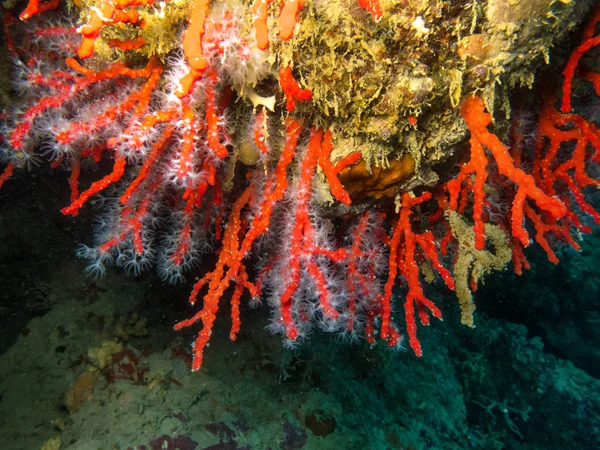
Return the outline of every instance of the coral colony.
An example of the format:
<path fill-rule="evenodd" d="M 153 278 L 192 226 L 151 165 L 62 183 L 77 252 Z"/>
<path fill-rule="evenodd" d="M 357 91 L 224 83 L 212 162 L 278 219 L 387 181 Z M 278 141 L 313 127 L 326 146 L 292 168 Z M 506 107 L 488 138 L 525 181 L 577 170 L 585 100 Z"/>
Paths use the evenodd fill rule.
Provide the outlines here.
<path fill-rule="evenodd" d="M 70 170 L 71 202 L 61 213 L 74 216 L 93 202 L 102 206 L 94 246 L 80 248 L 79 254 L 90 262 L 88 272 L 102 274 L 111 263 L 137 274 L 155 264 L 165 280 L 182 281 L 184 272 L 198 276 L 188 301 L 199 306 L 195 316 L 177 323 L 174 328 L 200 327 L 193 349 L 193 370 L 199 370 L 223 298 L 231 304 L 231 340 L 240 330 L 240 303 L 246 290 L 253 305 L 266 298 L 272 314 L 271 331 L 284 334 L 289 345 L 302 339 L 315 325 L 324 330 L 398 347 L 404 334 L 417 357 L 422 354 L 416 326 L 443 317 L 440 308 L 424 294 L 423 281 L 432 282 L 436 273 L 459 298 L 462 322 L 473 327 L 473 293 L 484 275 L 512 263 L 516 274 L 529 267 L 523 250 L 535 240 L 555 264 L 559 261 L 552 248 L 561 242 L 580 248 L 573 235 L 590 232 L 590 218 L 600 224 L 600 215 L 586 199 L 586 187 L 600 185 L 594 165 L 600 162 L 600 133 L 594 121 L 571 105 L 573 83 L 590 82 L 600 96 L 600 74 L 585 69 L 582 58 L 599 43 L 600 8 L 586 26 L 582 42 L 573 52 L 563 73 L 562 99 L 545 92 L 535 133 L 529 136 L 516 124 L 508 135 L 496 134 L 487 102 L 475 93 L 461 95 L 460 111 L 470 139 L 458 168 L 434 185 L 394 193 L 391 201 L 361 201 L 345 181 L 365 156 L 357 151 L 333 158 L 337 137 L 324 121 L 298 111 L 314 100 L 314 90 L 298 73 L 299 61 L 273 59 L 268 47 L 295 38 L 307 9 L 301 0 L 253 0 L 228 9 L 227 2 L 193 0 L 182 5 L 151 0 L 99 0 L 84 6 L 76 1 L 68 4 L 70 13 L 79 8 L 79 23 L 70 23 L 58 12 L 60 0 L 31 0 L 18 18 L 6 11 L 3 18 L 5 40 L 13 65 L 19 104 L 5 111 L 0 186 L 17 170 L 46 159 Z M 80 167 L 103 160 L 111 163 L 113 169 L 84 189 L 79 184 Z M 386 16 L 378 0 L 357 0 L 367 19 L 375 26 Z M 324 187 L 337 207 L 335 215 L 315 200 Z M 217 256 L 213 270 L 198 274 L 201 257 L 209 252 Z M 275 80 L 268 93 L 254 88 L 265 79 Z M 100 52 L 122 55 L 112 61 L 93 56 Z M 242 118 L 234 107 L 245 102 L 249 104 Z M 147 41 L 151 29 L 163 38 Z M 155 22 L 167 14 L 175 18 L 169 22 Z M 418 117 L 410 115 L 407 123 L 416 127 Z"/>

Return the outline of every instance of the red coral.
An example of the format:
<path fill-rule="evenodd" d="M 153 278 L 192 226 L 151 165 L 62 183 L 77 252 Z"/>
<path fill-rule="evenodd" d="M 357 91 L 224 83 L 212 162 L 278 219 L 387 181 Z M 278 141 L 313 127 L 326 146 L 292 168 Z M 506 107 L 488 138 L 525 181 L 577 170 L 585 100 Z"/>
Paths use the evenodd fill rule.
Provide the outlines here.
<path fill-rule="evenodd" d="M 380 335 L 390 346 L 398 346 L 402 338 L 392 316 L 395 284 L 400 282 L 407 288 L 403 302 L 408 342 L 416 355 L 422 355 L 416 321 L 428 326 L 431 316 L 441 318 L 441 310 L 424 294 L 420 267 L 434 268 L 449 289 L 454 289 L 454 279 L 444 263 L 453 235 L 443 213 L 448 207 L 473 218 L 476 250 L 485 250 L 485 222 L 495 224 L 510 235 L 515 272 L 529 268 L 523 250 L 530 242 L 528 225 L 552 262 L 559 261 L 552 247 L 557 238 L 579 249 L 570 228 L 589 233 L 586 215 L 600 224 L 600 215 L 586 198 L 586 189 L 600 186 L 589 165 L 600 162 L 600 130 L 590 118 L 572 111 L 571 92 L 582 55 L 600 42 L 594 32 L 600 13 L 596 12 L 566 67 L 561 111 L 547 95 L 540 114 L 536 148 L 531 152 L 515 134 L 512 149 L 500 141 L 491 128 L 492 118 L 480 97 L 468 96 L 462 104 L 462 115 L 470 133 L 470 152 L 457 177 L 434 190 L 438 210 L 429 210 L 432 191 L 399 193 L 398 217 L 393 221 L 392 204 L 377 204 L 356 217 L 328 218 L 316 198 L 316 188 L 343 211 L 350 211 L 351 193 L 338 178 L 340 171 L 360 161 L 360 153 L 349 153 L 335 162 L 333 131 L 304 125 L 296 115 L 284 118 L 285 144 L 268 135 L 277 120 L 267 118 L 266 110 L 246 114 L 252 136 L 242 143 L 257 154 L 255 166 L 234 169 L 223 161 L 235 161 L 228 110 L 233 90 L 267 77 L 270 67 L 263 51 L 269 46 L 268 16 L 270 0 L 255 0 L 251 6 L 253 32 L 243 36 L 247 25 L 235 11 L 211 7 L 209 0 L 194 0 L 181 45 L 183 54 L 176 62 L 150 57 L 144 67 L 114 61 L 101 68 L 77 61 L 89 58 L 105 26 L 124 23 L 143 27 L 136 7 L 153 4 L 153 0 L 102 0 L 87 12 L 83 25 L 77 29 L 68 24 L 28 30 L 15 42 L 10 31 L 18 21 L 8 13 L 4 17 L 6 42 L 18 69 L 18 89 L 29 93 L 20 109 L 1 117 L 8 124 L 1 156 L 7 165 L 0 176 L 0 186 L 17 170 L 38 159 L 40 143 L 49 149 L 53 168 L 63 164 L 70 169 L 71 203 L 61 211 L 74 216 L 95 196 L 107 205 L 102 231 L 93 247 L 83 247 L 79 253 L 92 261 L 88 271 L 101 273 L 112 262 L 137 273 L 156 262 L 163 277 L 176 282 L 208 252 L 217 255 L 216 265 L 197 280 L 188 299 L 193 306 L 200 296 L 199 312 L 175 325 L 177 330 L 202 322 L 193 349 L 192 370 L 199 370 L 224 296 L 231 289 L 231 339 L 236 340 L 241 324 L 240 311 L 245 290 L 257 305 L 261 296 L 268 300 L 273 316 L 272 330 L 283 333 L 291 345 L 315 327 L 356 336 L 362 334 L 373 344 L 381 316 Z M 290 115 L 299 101 L 311 101 L 312 91 L 295 80 L 290 66 L 280 67 L 279 82 Z M 117 354 L 107 377 L 141 382 L 144 374 L 133 352 Z M 279 15 L 280 39 L 292 38 L 303 1 L 284 1 Z M 81 190 L 78 177 L 86 159 L 97 162 L 109 158 L 113 171 Z M 140 37 L 127 40 L 108 40 L 109 45 L 131 53 L 146 44 Z M 378 22 L 384 13 L 377 0 L 359 0 L 359 5 Z M 41 4 L 31 0 L 21 19 L 54 6 L 54 0 Z M 579 71 L 600 92 L 600 76 L 588 70 Z M 260 261 L 258 276 L 254 280 L 249 262 Z M 416 172 L 412 158 L 405 173 Z M 395 194 L 396 183 L 385 187 Z"/>
<path fill-rule="evenodd" d="M 501 142 L 496 135 L 490 132 L 487 127 L 492 123 L 492 116 L 485 111 L 485 106 L 483 101 L 480 97 L 470 96 L 464 102 L 462 108 L 462 114 L 471 134 L 471 159 L 467 164 L 463 165 L 457 178 L 449 182 L 447 187 L 450 194 L 450 209 L 457 210 L 461 185 L 471 173 L 475 173 L 473 212 L 473 217 L 475 224 L 476 248 L 481 251 L 485 243 L 482 213 L 485 194 L 484 187 L 487 176 L 487 170 L 488 160 L 484 151 L 485 147 L 492 153 L 499 173 L 514 183 L 517 188 L 511 210 L 511 234 L 525 246 L 529 245 L 529 236 L 523 225 L 524 221 L 524 209 L 527 199 L 531 198 L 541 210 L 546 212 L 555 218 L 560 218 L 566 215 L 567 211 L 565 206 L 560 200 L 545 193 L 536 183 L 534 178 L 515 165 L 508 147 Z"/>

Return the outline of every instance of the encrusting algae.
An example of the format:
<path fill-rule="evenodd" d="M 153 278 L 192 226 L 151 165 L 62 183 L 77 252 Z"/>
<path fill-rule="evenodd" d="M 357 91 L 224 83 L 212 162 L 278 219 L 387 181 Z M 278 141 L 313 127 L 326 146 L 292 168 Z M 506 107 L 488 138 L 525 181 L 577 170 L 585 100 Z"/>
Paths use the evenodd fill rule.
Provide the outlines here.
<path fill-rule="evenodd" d="M 484 98 L 490 112 L 499 107 L 509 113 L 508 96 L 513 87 L 533 85 L 535 72 L 548 62 L 550 49 L 578 24 L 589 2 L 543 0 L 514 2 L 506 0 L 483 2 L 426 0 L 380 1 L 383 16 L 377 21 L 354 0 L 313 1 L 306 0 L 292 40 L 275 40 L 260 58 L 256 70 L 244 73 L 243 80 L 233 80 L 232 87 L 240 97 L 233 105 L 232 117 L 241 118 L 234 137 L 245 132 L 248 105 L 274 110 L 278 66 L 285 65 L 293 68 L 296 79 L 312 90 L 312 101 L 298 104 L 299 112 L 317 126 L 328 127 L 334 131 L 334 159 L 359 150 L 369 171 L 372 166 L 393 170 L 391 161 L 412 157 L 416 163 L 412 177 L 407 177 L 406 164 L 402 164 L 394 189 L 386 189 L 385 196 L 393 198 L 399 191 L 414 188 L 423 172 L 444 162 L 458 151 L 468 132 L 457 108 L 466 94 L 476 92 Z M 153 55 L 168 65 L 172 54 L 181 46 L 181 30 L 185 27 L 192 4 L 190 0 L 160 2 L 140 1 L 135 4 L 140 18 L 132 23 L 106 23 L 93 45 L 94 54 L 85 66 L 98 71 L 117 60 L 142 68 Z M 218 17 L 224 10 L 239 10 L 241 35 L 251 34 L 253 17 L 248 6 L 252 1 L 212 1 L 211 16 Z M 102 1 L 67 0 L 67 9 L 85 23 L 92 9 L 102 5 Z M 267 22 L 270 29 L 277 29 L 276 15 L 270 14 Z M 246 145 L 242 135 L 235 143 L 242 152 Z M 268 2 L 270 10 L 277 11 L 279 2 Z M 427 183 L 435 184 L 439 178 L 426 176 Z M 242 156 L 245 165 L 257 157 Z"/>

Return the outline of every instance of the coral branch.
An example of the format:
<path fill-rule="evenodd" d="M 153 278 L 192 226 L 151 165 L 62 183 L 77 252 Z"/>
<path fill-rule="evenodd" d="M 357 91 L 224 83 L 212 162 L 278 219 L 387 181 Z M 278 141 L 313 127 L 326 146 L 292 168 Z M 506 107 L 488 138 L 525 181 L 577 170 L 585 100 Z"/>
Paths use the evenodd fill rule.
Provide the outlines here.
<path fill-rule="evenodd" d="M 252 183 L 233 204 L 223 238 L 221 252 L 215 269 L 207 274 L 196 283 L 190 295 L 190 302 L 193 306 L 202 288 L 208 284 L 209 291 L 204 297 L 202 310 L 190 319 L 177 323 L 174 328 L 179 329 L 191 326 L 200 319 L 204 324 L 194 344 L 194 357 L 192 369 L 197 370 L 201 367 L 203 358 L 203 351 L 209 340 L 218 307 L 219 301 L 232 280 L 237 280 L 238 284 L 243 283 L 248 287 L 252 286 L 247 281 L 242 261 L 252 247 L 254 241 L 268 229 L 274 205 L 281 199 L 288 185 L 286 177 L 287 168 L 293 159 L 295 153 L 297 141 L 301 130 L 300 124 L 290 119 L 287 124 L 287 142 L 275 170 L 274 188 L 270 182 L 260 207 L 259 213 L 252 221 L 243 241 L 239 243 L 239 236 L 241 228 L 241 211 L 250 201 L 254 194 L 255 187 Z M 252 294 L 256 294 L 256 288 L 254 287 Z"/>
<path fill-rule="evenodd" d="M 231 266 L 233 259 L 239 252 L 239 245 L 238 238 L 241 227 L 241 211 L 249 203 L 253 188 L 249 186 L 233 204 L 223 239 L 223 245 L 220 258 L 215 269 L 206 275 L 195 284 L 190 297 L 190 303 L 194 304 L 198 294 L 204 285 L 209 284 L 209 294 L 205 295 L 202 309 L 191 318 L 180 322 L 173 327 L 177 330 L 191 326 L 199 320 L 202 321 L 203 326 L 196 339 L 193 346 L 193 356 L 192 370 L 196 371 L 201 367 L 203 359 L 203 351 L 210 339 L 214 322 L 218 311 L 221 295 L 215 295 L 216 289 L 225 282 L 229 285 L 229 280 L 225 274 L 226 268 Z M 231 300 L 235 310 L 238 297 L 234 295 Z"/>
<path fill-rule="evenodd" d="M 289 40 L 292 36 L 298 20 L 299 11 L 305 6 L 303 0 L 283 0 L 283 3 L 279 17 L 280 37 L 284 40 Z"/>
<path fill-rule="evenodd" d="M 258 48 L 265 51 L 269 46 L 269 39 L 267 21 L 267 13 L 268 5 L 274 0 L 254 0 L 251 9 L 253 16 L 253 26 L 255 30 L 255 34 Z"/>
<path fill-rule="evenodd" d="M 416 197 L 405 191 L 401 196 L 401 203 L 399 217 L 393 227 L 392 237 L 390 242 L 389 271 L 387 281 L 384 288 L 381 330 L 381 338 L 387 340 L 392 339 L 389 345 L 395 345 L 392 332 L 391 311 L 392 291 L 399 271 L 406 280 L 408 289 L 404 304 L 407 332 L 409 339 L 409 343 L 416 356 L 422 356 L 422 349 L 416 334 L 415 311 L 415 305 L 422 325 L 429 325 L 427 310 L 436 318 L 441 319 L 441 312 L 437 306 L 424 295 L 419 278 L 420 271 L 416 259 L 417 242 L 421 248 L 423 253 L 430 259 L 450 289 L 454 289 L 454 283 L 450 274 L 440 263 L 435 250 L 427 242 L 432 236 L 428 233 L 419 236 L 412 231 L 411 217 L 414 207 L 423 203 L 432 198 L 432 194 L 428 192 Z"/>
<path fill-rule="evenodd" d="M 511 218 L 512 234 L 525 246 L 529 245 L 529 236 L 523 225 L 524 215 L 523 209 L 527 198 L 533 199 L 541 210 L 545 211 L 555 218 L 560 218 L 566 215 L 567 211 L 565 206 L 559 199 L 546 194 L 536 183 L 534 178 L 515 166 L 508 148 L 494 135 L 486 129 L 492 122 L 491 114 L 485 112 L 484 102 L 480 97 L 470 96 L 463 102 L 462 113 L 465 121 L 471 133 L 471 161 L 462 167 L 457 181 L 451 181 L 448 186 L 451 197 L 450 208 L 456 211 L 458 194 L 458 188 L 470 173 L 477 173 L 473 189 L 475 197 L 473 216 L 475 220 L 476 246 L 478 250 L 483 249 L 483 238 L 481 212 L 482 199 L 485 197 L 484 186 L 486 175 L 487 160 L 483 151 L 483 147 L 490 149 L 498 168 L 498 172 L 514 183 L 517 187 L 517 191 L 511 210 Z"/>
<path fill-rule="evenodd" d="M 572 112 L 571 97 L 573 79 L 579 62 L 582 56 L 590 49 L 600 44 L 600 35 L 594 36 L 596 26 L 600 21 L 600 7 L 597 7 L 591 19 L 586 26 L 584 30 L 584 39 L 577 48 L 573 51 L 563 72 L 564 79 L 563 82 L 563 95 L 561 109 L 563 113 L 568 113 Z"/>
<path fill-rule="evenodd" d="M 379 0 L 358 0 L 359 6 L 364 10 L 370 13 L 375 21 L 375 22 L 379 22 L 381 20 L 383 13 Z"/>
<path fill-rule="evenodd" d="M 312 91 L 309 89 L 302 89 L 299 83 L 294 79 L 291 68 L 282 66 L 279 72 L 279 79 L 280 85 L 285 95 L 287 101 L 286 104 L 286 108 L 289 113 L 294 112 L 296 105 L 296 101 L 310 101 L 312 97 Z"/>
<path fill-rule="evenodd" d="M 180 86 L 176 93 L 179 97 L 183 97 L 189 94 L 195 82 L 202 77 L 202 75 L 207 66 L 207 62 L 203 53 L 203 38 L 205 31 L 205 22 L 209 12 L 210 0 L 193 0 L 192 2 L 188 28 L 186 30 L 183 35 L 182 45 L 183 51 L 190 68 L 189 73 L 179 80 Z"/>
<path fill-rule="evenodd" d="M 50 0 L 44 3 L 40 4 L 38 0 L 30 0 L 26 7 L 20 15 L 19 18 L 23 21 L 28 19 L 32 17 L 37 14 L 42 14 L 50 10 L 58 8 L 61 0 Z"/>
<path fill-rule="evenodd" d="M 94 46 L 104 27 L 108 24 L 126 23 L 135 24 L 139 23 L 139 14 L 137 10 L 133 9 L 122 11 L 133 3 L 128 1 L 115 3 L 111 0 L 102 0 L 96 7 L 90 8 L 87 22 L 78 28 L 77 30 L 83 37 L 81 44 L 77 52 L 78 56 L 82 59 L 87 59 L 94 55 Z"/>
<path fill-rule="evenodd" d="M 295 201 L 294 224 L 290 237 L 288 262 L 282 275 L 286 281 L 286 288 L 280 296 L 280 307 L 282 320 L 285 325 L 287 338 L 294 341 L 298 336 L 298 331 L 292 313 L 293 302 L 292 298 L 300 286 L 302 261 L 307 261 L 307 269 L 316 284 L 321 307 L 324 315 L 329 319 L 334 319 L 338 318 L 338 313 L 329 301 L 329 292 L 325 278 L 321 270 L 313 261 L 314 255 L 321 252 L 320 246 L 315 242 L 314 237 L 315 232 L 310 221 L 309 204 L 312 191 L 312 181 L 323 143 L 323 131 L 314 129 L 311 134 L 306 153 L 303 158 L 300 173 Z M 346 252 L 341 249 L 337 253 L 323 252 L 335 261 L 343 261 L 346 257 Z"/>
<path fill-rule="evenodd" d="M 14 167 L 15 169 L 15 164 L 11 162 L 6 166 L 4 170 L 0 176 L 0 187 L 13 175 Z"/>
<path fill-rule="evenodd" d="M 330 187 L 331 193 L 337 200 L 347 205 L 351 204 L 350 196 L 348 194 L 337 177 L 337 173 L 331 162 L 330 157 L 331 151 L 333 150 L 331 130 L 327 130 L 324 136 L 323 142 L 319 156 L 319 166 L 322 168 Z M 361 156 L 359 152 L 356 152 L 348 155 L 347 160 L 342 163 L 342 166 L 349 165 L 357 162 Z"/>
<path fill-rule="evenodd" d="M 126 164 L 125 158 L 117 158 L 115 160 L 112 172 L 100 180 L 93 183 L 89 189 L 84 192 L 73 202 L 69 206 L 62 209 L 61 212 L 66 215 L 77 215 L 79 210 L 86 203 L 89 198 L 105 189 L 110 185 L 120 180 L 124 173 Z"/>

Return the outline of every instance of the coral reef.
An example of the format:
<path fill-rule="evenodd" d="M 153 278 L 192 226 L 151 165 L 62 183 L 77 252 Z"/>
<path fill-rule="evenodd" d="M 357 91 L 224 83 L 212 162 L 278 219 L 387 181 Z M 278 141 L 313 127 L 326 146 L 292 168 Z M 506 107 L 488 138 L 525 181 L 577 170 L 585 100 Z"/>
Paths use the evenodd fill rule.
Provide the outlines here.
<path fill-rule="evenodd" d="M 111 263 L 138 274 L 156 264 L 162 277 L 175 283 L 196 270 L 207 253 L 217 257 L 212 269 L 203 267 L 188 299 L 198 312 L 174 325 L 176 330 L 202 324 L 194 345 L 192 370 L 200 369 L 223 298 L 230 300 L 231 317 L 230 339 L 236 340 L 241 327 L 241 302 L 257 305 L 266 299 L 272 316 L 271 331 L 283 334 L 288 345 L 294 345 L 316 327 L 353 338 L 382 339 L 391 347 L 400 347 L 404 333 L 416 355 L 422 355 L 416 322 L 429 326 L 431 316 L 441 319 L 442 311 L 425 293 L 422 281 L 433 282 L 436 272 L 449 289 L 457 291 L 464 324 L 473 326 L 473 294 L 485 274 L 503 269 L 512 260 L 517 274 L 529 265 L 522 250 L 531 244 L 531 232 L 553 263 L 557 239 L 579 249 L 576 234 L 590 232 L 589 219 L 600 222 L 600 216 L 585 196 L 599 184 L 595 171 L 600 143 L 596 114 L 576 98 L 592 84 L 599 96 L 598 68 L 585 58 L 599 46 L 600 8 L 593 14 L 564 68 L 560 110 L 551 84 L 538 92 L 540 132 L 527 142 L 528 123 L 519 123 L 511 96 L 519 88 L 530 88 L 554 45 L 577 27 L 593 2 L 476 2 L 364 0 L 206 1 L 100 0 L 62 4 L 31 0 L 17 17 L 7 10 L 3 17 L 6 46 L 11 58 L 14 101 L 4 109 L 1 186 L 19 171 L 47 159 L 70 170 L 71 202 L 60 211 L 74 217 L 95 201 L 102 206 L 94 245 L 80 247 L 79 255 L 90 261 L 89 272 L 102 275 Z M 137 355 L 124 351 L 109 355 L 120 360 L 126 373 L 141 383 L 145 370 L 137 368 Z M 81 167 L 97 164 L 105 168 L 102 176 L 80 190 Z M 393 317 L 395 302 L 404 306 L 404 324 Z M 407 287 L 404 299 L 395 293 L 397 283 Z"/>

